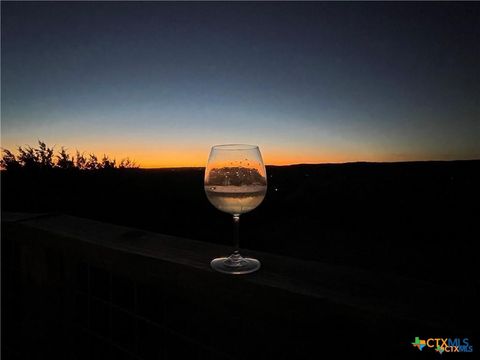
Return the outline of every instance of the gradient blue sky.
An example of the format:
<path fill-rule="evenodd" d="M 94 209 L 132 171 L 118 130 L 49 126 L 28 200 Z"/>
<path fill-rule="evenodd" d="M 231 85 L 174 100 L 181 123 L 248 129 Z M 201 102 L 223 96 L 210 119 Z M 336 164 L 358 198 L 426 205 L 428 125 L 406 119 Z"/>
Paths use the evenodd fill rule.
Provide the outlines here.
<path fill-rule="evenodd" d="M 36 2 L 2 2 L 2 147 L 10 148 L 43 140 L 49 144 L 121 157 L 130 156 L 146 167 L 204 165 L 211 145 L 221 143 L 252 143 L 260 145 L 267 163 L 282 164 L 309 162 L 382 161 L 480 158 L 480 3 L 188 3 L 82 2 L 76 3 Z"/>

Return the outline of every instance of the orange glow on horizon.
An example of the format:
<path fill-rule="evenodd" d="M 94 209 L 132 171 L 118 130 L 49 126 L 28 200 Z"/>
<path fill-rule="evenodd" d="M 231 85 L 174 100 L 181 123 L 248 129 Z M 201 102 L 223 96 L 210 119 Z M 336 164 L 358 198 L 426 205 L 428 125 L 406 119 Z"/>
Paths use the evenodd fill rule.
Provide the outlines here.
<path fill-rule="evenodd" d="M 142 168 L 205 167 L 210 153 L 211 145 L 207 144 L 182 142 L 145 143 L 129 142 L 124 139 L 112 139 L 102 142 L 97 139 L 82 142 L 81 146 L 75 146 L 71 144 L 78 144 L 78 140 L 69 138 L 67 142 L 52 138 L 45 139 L 48 146 L 52 148 L 53 144 L 64 144 L 70 155 L 75 155 L 77 149 L 86 155 L 94 153 L 100 160 L 105 154 L 119 162 L 124 158 L 129 158 Z M 438 156 L 437 154 L 429 153 L 424 154 L 415 152 L 399 154 L 389 153 L 384 149 L 364 147 L 357 147 L 334 149 L 328 147 L 322 148 L 314 148 L 297 144 L 291 144 L 280 146 L 276 144 L 259 144 L 265 165 L 280 165 L 334 163 L 359 162 L 359 161 L 376 162 L 414 161 L 433 160 L 449 160 L 465 158 L 461 156 L 453 157 Z M 11 138 L 6 141 L 2 139 L 2 147 L 17 153 L 18 144 L 22 145 L 29 144 L 33 147 L 37 146 L 36 140 L 26 142 L 15 138 Z M 58 145 L 54 147 L 55 154 L 61 149 Z"/>
<path fill-rule="evenodd" d="M 295 155 L 280 152 L 272 154 L 266 151 L 262 151 L 262 155 L 264 160 L 265 165 L 285 166 L 297 164 L 343 163 L 350 162 L 366 161 L 375 162 L 402 161 L 412 160 L 410 159 L 399 159 L 391 158 L 377 154 L 366 154 L 363 156 L 357 156 L 360 154 L 352 154 L 334 153 L 321 155 L 313 154 L 296 153 Z M 141 168 L 160 168 L 183 167 L 205 167 L 208 159 L 209 151 L 205 152 L 190 152 L 186 153 L 176 152 L 145 153 L 134 158 Z M 430 160 L 429 157 L 415 160 Z"/>
<path fill-rule="evenodd" d="M 138 153 L 133 157 L 142 168 L 158 168 L 181 167 L 205 167 L 208 160 L 210 150 L 209 148 L 204 151 L 161 151 L 157 153 L 151 152 Z M 273 152 L 261 149 L 265 165 L 290 165 L 304 163 L 337 163 L 353 161 L 357 161 L 351 156 L 349 157 L 342 154 L 333 154 L 320 156 L 313 154 L 307 154 L 299 152 L 277 151 Z"/>
<path fill-rule="evenodd" d="M 284 166 L 299 164 L 345 163 L 352 162 L 390 162 L 413 161 L 446 160 L 453 160 L 427 155 L 390 155 L 378 153 L 329 153 L 331 154 L 324 153 L 323 155 L 298 153 L 294 155 L 280 152 L 276 153 L 270 153 L 262 150 L 262 154 L 265 165 Z M 207 163 L 209 152 L 209 148 L 207 151 L 193 152 L 179 152 L 139 153 L 134 156 L 129 156 L 139 164 L 141 168 L 164 168 L 187 167 L 205 167 Z"/>

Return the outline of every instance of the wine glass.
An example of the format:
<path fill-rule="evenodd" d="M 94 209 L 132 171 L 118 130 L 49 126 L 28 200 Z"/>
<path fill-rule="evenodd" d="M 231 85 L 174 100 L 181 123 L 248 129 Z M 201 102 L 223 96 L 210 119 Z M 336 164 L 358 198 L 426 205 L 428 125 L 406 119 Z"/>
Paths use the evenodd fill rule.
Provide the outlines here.
<path fill-rule="evenodd" d="M 239 250 L 239 225 L 240 215 L 255 209 L 264 199 L 267 188 L 267 182 L 266 171 L 260 151 L 258 146 L 241 144 L 215 145 L 211 150 L 205 172 L 204 186 L 207 198 L 217 209 L 233 215 L 234 227 L 234 251 L 230 256 L 217 258 L 211 261 L 211 267 L 217 271 L 229 274 L 247 274 L 256 271 L 260 268 L 260 263 L 257 259 L 241 257 Z"/>

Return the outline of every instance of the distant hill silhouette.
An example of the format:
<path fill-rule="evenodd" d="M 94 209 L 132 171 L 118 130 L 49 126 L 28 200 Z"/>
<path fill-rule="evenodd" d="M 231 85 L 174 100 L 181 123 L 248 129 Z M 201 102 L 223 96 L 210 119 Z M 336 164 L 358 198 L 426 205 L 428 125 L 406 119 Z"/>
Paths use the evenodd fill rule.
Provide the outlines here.
<path fill-rule="evenodd" d="M 241 217 L 241 246 L 249 248 L 303 258 L 318 260 L 439 281 L 464 281 L 472 276 L 476 259 L 473 245 L 480 237 L 478 222 L 480 211 L 480 160 L 468 161 L 387 163 L 366 163 L 272 166 L 267 167 L 268 189 L 265 201 L 254 211 Z M 231 217 L 215 209 L 208 201 L 204 193 L 203 182 L 204 168 L 150 169 L 135 168 L 122 171 L 2 171 L 2 209 L 7 211 L 60 212 L 180 236 L 230 245 L 232 228 Z"/>

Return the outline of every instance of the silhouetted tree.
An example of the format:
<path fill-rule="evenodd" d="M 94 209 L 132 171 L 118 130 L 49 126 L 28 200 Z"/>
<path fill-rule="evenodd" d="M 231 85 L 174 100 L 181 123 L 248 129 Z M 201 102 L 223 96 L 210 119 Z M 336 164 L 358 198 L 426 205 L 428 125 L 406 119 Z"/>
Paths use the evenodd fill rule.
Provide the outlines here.
<path fill-rule="evenodd" d="M 77 169 L 82 170 L 86 169 L 86 165 L 87 161 L 84 155 L 84 153 L 80 153 L 77 149 L 76 152 L 75 165 Z"/>
<path fill-rule="evenodd" d="M 21 147 L 23 146 L 18 147 L 19 154 L 17 158 L 18 163 L 23 167 L 29 169 L 33 168 L 37 168 L 48 169 L 54 167 L 53 156 L 54 152 L 53 148 L 47 147 L 45 143 L 39 140 L 39 148 L 32 148 L 31 146 Z M 8 157 L 6 152 L 4 149 L 5 156 Z"/>
<path fill-rule="evenodd" d="M 86 163 L 86 168 L 90 170 L 96 170 L 100 168 L 100 164 L 99 164 L 97 156 L 94 154 L 90 154 L 88 159 Z"/>
<path fill-rule="evenodd" d="M 130 160 L 127 156 L 127 158 L 125 158 L 120 161 L 119 168 L 123 169 L 126 168 L 137 168 L 139 167 L 134 160 Z"/>
<path fill-rule="evenodd" d="M 75 166 L 74 159 L 73 155 L 70 159 L 70 156 L 66 151 L 64 147 L 62 146 L 60 151 L 58 152 L 56 165 L 58 168 L 65 169 L 73 169 Z"/>
<path fill-rule="evenodd" d="M 104 154 L 100 162 L 96 155 L 92 153 L 87 157 L 76 149 L 76 156 L 70 156 L 65 148 L 61 146 L 61 149 L 55 157 L 54 154 L 54 148 L 49 148 L 44 141 L 38 141 L 39 147 L 34 149 L 32 146 L 18 147 L 18 155 L 13 154 L 9 149 L 2 149 L 3 153 L 0 163 L 0 168 L 7 170 L 16 169 L 50 169 L 54 168 L 63 169 L 95 170 L 106 169 L 117 169 L 136 168 L 140 167 L 134 161 L 127 158 L 122 159 L 117 166 L 116 159 L 111 159 L 108 155 Z"/>
<path fill-rule="evenodd" d="M 108 156 L 104 154 L 102 161 L 100 165 L 102 169 L 114 169 L 116 166 L 116 161 L 115 159 L 111 160 Z"/>
<path fill-rule="evenodd" d="M 38 158 L 37 154 L 34 148 L 27 146 L 23 149 L 20 145 L 20 147 L 18 147 L 19 156 L 18 154 L 17 158 L 22 167 L 29 169 L 36 168 L 38 168 L 40 162 Z"/>
<path fill-rule="evenodd" d="M 39 148 L 35 149 L 34 148 L 35 153 L 40 165 L 40 167 L 46 169 L 53 168 L 54 165 L 53 160 L 54 151 L 53 148 L 48 148 L 45 143 L 39 140 L 38 142 L 39 144 Z"/>
<path fill-rule="evenodd" d="M 7 170 L 12 170 L 21 168 L 22 165 L 18 162 L 16 157 L 12 152 L 7 149 L 2 149 L 2 150 L 4 154 L 0 160 L 0 168 Z"/>

